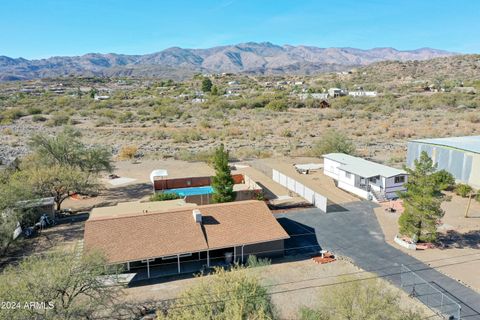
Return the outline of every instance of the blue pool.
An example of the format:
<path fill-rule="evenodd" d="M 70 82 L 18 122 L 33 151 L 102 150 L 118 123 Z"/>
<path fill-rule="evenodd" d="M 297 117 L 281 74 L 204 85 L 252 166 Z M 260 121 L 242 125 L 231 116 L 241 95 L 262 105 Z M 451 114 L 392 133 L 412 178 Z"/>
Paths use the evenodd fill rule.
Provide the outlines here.
<path fill-rule="evenodd" d="M 163 191 L 166 193 L 175 193 L 180 196 L 183 197 L 193 195 L 197 195 L 212 194 L 214 189 L 210 186 L 203 186 L 201 187 L 180 188 L 174 189 L 168 189 Z"/>

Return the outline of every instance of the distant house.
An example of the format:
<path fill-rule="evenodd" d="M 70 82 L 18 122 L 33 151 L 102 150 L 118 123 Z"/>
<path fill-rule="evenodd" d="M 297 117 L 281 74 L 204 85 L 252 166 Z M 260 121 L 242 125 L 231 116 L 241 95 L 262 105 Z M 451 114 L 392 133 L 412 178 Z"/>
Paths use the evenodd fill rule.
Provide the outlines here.
<path fill-rule="evenodd" d="M 302 93 L 304 94 L 299 94 L 298 96 L 300 100 L 306 100 L 310 98 L 314 99 L 323 100 L 329 99 L 328 98 L 328 94 L 326 93 Z"/>
<path fill-rule="evenodd" d="M 110 99 L 110 96 L 106 95 L 95 95 L 94 100 L 98 100 L 96 101 L 102 100 L 106 100 Z"/>
<path fill-rule="evenodd" d="M 375 97 L 377 96 L 377 92 L 375 91 L 367 91 L 360 90 L 356 91 L 349 91 L 348 94 L 349 96 L 358 97 Z"/>
<path fill-rule="evenodd" d="M 183 206 L 176 202 L 171 206 L 161 204 L 149 203 L 147 210 L 143 205 L 105 208 L 94 208 L 88 220 L 85 224 L 84 241 L 85 251 L 98 250 L 104 253 L 108 263 L 112 265 L 124 265 L 127 271 L 134 270 L 138 273 L 146 273 L 145 278 L 184 273 L 195 273 L 204 268 L 245 262 L 249 255 L 263 257 L 284 256 L 284 240 L 290 238 L 263 201 L 254 200 L 199 206 L 187 205 Z"/>
<path fill-rule="evenodd" d="M 338 187 L 356 195 L 362 198 L 378 202 L 382 202 L 389 199 L 393 199 L 398 197 L 397 192 L 406 190 L 404 185 L 409 177 L 405 171 L 380 164 L 356 157 L 341 153 L 331 153 L 323 156 L 324 160 L 324 174 L 334 179 Z"/>
<path fill-rule="evenodd" d="M 329 100 L 323 99 L 318 103 L 320 103 L 319 107 L 323 109 L 324 108 L 330 108 L 330 103 L 327 101 Z"/>
<path fill-rule="evenodd" d="M 333 98 L 341 96 L 343 96 L 347 95 L 347 92 L 345 90 L 338 88 L 332 88 L 328 89 L 328 95 Z"/>

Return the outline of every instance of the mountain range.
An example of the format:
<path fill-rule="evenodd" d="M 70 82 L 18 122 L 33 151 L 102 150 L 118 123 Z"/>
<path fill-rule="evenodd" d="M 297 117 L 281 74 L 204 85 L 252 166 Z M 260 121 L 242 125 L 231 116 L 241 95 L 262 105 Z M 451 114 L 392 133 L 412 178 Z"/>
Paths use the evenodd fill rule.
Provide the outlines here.
<path fill-rule="evenodd" d="M 46 59 L 32 60 L 0 56 L 0 81 L 22 80 L 51 77 L 73 76 L 108 76 L 161 77 L 177 79 L 182 79 L 197 73 L 220 73 L 224 72 L 258 74 L 310 74 L 333 71 L 342 71 L 380 61 L 395 61 L 426 60 L 434 58 L 456 55 L 456 53 L 436 49 L 426 48 L 403 51 L 392 48 L 375 48 L 366 50 L 351 48 L 323 48 L 301 45 L 297 46 L 285 45 L 281 46 L 266 42 L 259 43 L 249 42 L 235 45 L 221 46 L 204 49 L 188 49 L 173 47 L 156 53 L 141 55 L 110 54 L 91 53 L 80 56 L 57 56 Z"/>

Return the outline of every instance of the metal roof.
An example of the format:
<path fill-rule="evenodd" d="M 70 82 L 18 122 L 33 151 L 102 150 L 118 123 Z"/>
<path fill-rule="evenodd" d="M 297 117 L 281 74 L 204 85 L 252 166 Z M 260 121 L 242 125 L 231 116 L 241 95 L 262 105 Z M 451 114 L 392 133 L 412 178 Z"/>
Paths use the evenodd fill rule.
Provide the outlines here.
<path fill-rule="evenodd" d="M 476 153 L 480 153 L 480 136 L 465 136 L 461 137 L 456 137 L 440 138 L 426 139 L 410 140 L 410 142 L 414 142 L 421 143 L 430 144 L 448 147 L 462 150 Z"/>
<path fill-rule="evenodd" d="M 360 158 L 341 153 L 331 153 L 322 156 L 325 158 L 341 163 L 342 165 L 338 167 L 341 170 L 358 175 L 365 178 L 376 177 L 374 176 L 390 177 L 407 174 L 404 170 L 397 169 Z"/>

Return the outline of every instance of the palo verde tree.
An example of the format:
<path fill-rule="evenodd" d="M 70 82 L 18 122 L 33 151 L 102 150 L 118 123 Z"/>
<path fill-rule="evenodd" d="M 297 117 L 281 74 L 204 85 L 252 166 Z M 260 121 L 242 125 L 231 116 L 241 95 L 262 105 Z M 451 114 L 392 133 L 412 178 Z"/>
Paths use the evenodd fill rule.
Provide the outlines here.
<path fill-rule="evenodd" d="M 121 293 L 119 286 L 108 286 L 102 281 L 102 276 L 107 273 L 113 274 L 112 279 L 115 280 L 115 276 L 120 270 L 105 265 L 106 261 L 102 254 L 94 252 L 79 254 L 78 250 L 48 252 L 42 255 L 36 255 L 25 258 L 18 266 L 8 266 L 0 275 L 0 300 L 18 303 L 14 308 L 8 308 L 0 310 L 0 318 L 16 320 L 31 319 L 95 319 L 102 313 L 113 313 L 117 311 L 116 302 Z M 39 307 L 29 307 L 30 302 L 44 304 Z"/>
<path fill-rule="evenodd" d="M 111 154 L 106 148 L 94 146 L 89 147 L 82 142 L 80 133 L 71 128 L 67 127 L 56 136 L 36 135 L 31 138 L 30 145 L 34 153 L 21 164 L 21 170 L 13 176 L 12 181 L 18 184 L 22 183 L 36 195 L 54 197 L 57 209 L 60 210 L 62 202 L 71 195 L 75 193 L 82 194 L 89 194 L 96 193 L 99 187 L 98 174 L 105 171 L 110 172 L 112 168 Z"/>
<path fill-rule="evenodd" d="M 444 195 L 441 192 L 442 185 L 438 183 L 437 171 L 436 173 L 437 166 L 433 162 L 426 152 L 422 152 L 420 158 L 414 161 L 414 169 L 406 168 L 405 169 L 409 175 L 408 181 L 405 185 L 407 190 L 398 194 L 403 201 L 405 210 L 399 218 L 400 233 L 411 237 L 421 241 L 435 241 L 437 237 L 437 226 L 439 219 L 445 214 L 441 208 L 441 204 L 444 199 Z"/>
<path fill-rule="evenodd" d="M 229 154 L 222 143 L 215 151 L 213 156 L 212 163 L 216 173 L 212 180 L 212 185 L 214 192 L 212 198 L 213 202 L 217 203 L 228 202 L 233 201 L 235 196 L 233 190 L 234 181 L 231 175 L 231 171 L 228 162 L 229 158 Z"/>

